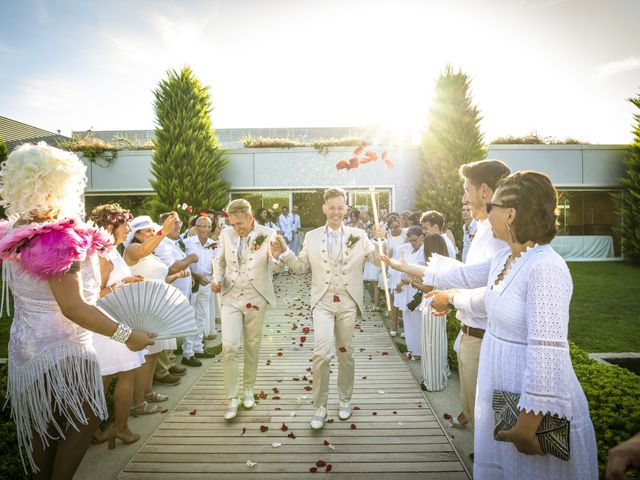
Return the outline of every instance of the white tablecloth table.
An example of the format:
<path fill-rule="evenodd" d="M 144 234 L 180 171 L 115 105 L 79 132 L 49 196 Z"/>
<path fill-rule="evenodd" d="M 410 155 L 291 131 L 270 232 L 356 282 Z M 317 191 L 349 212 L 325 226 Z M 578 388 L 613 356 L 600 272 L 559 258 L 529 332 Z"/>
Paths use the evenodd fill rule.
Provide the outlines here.
<path fill-rule="evenodd" d="M 603 259 L 614 258 L 614 253 L 613 238 L 610 236 L 603 236 L 594 235 L 590 236 L 558 236 L 553 239 L 551 243 L 552 248 L 566 260 Z"/>

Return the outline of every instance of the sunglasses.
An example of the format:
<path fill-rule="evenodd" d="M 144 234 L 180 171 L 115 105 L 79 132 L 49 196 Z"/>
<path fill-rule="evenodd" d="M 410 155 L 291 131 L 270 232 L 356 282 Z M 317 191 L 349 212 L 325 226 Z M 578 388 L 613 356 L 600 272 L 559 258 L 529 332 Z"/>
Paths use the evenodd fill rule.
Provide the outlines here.
<path fill-rule="evenodd" d="M 489 214 L 493 208 L 516 208 L 518 202 L 502 204 L 498 204 L 490 202 L 486 202 L 486 208 L 487 214 Z"/>

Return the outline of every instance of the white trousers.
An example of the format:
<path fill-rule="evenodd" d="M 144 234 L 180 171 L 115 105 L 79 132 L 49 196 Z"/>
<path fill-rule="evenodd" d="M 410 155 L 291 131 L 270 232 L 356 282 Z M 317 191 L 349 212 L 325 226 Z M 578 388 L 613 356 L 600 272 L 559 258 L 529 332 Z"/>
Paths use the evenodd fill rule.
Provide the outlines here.
<path fill-rule="evenodd" d="M 422 311 L 423 333 L 421 337 L 422 347 L 421 368 L 425 386 L 430 391 L 441 391 L 447 386 L 448 382 L 449 369 L 448 364 L 448 350 L 446 326 L 446 316 L 440 316 L 437 317 L 432 315 L 432 311 L 430 305 Z"/>
<path fill-rule="evenodd" d="M 263 324 L 266 311 L 268 304 L 264 298 L 255 291 L 254 295 L 242 295 L 233 298 L 229 294 L 222 297 L 221 325 L 223 352 L 224 384 L 226 394 L 228 399 L 238 398 L 239 355 L 242 337 L 244 349 L 244 370 L 243 375 L 244 387 L 253 387 L 256 379 L 259 353 L 263 332 Z M 249 303 L 258 307 L 258 310 L 245 307 Z"/>
<path fill-rule="evenodd" d="M 338 359 L 338 377 L 337 381 L 339 401 L 350 401 L 353 391 L 355 364 L 353 356 L 353 335 L 356 321 L 357 305 L 346 293 L 340 294 L 341 302 L 332 302 L 333 294 L 327 293 L 314 308 L 312 314 L 314 326 L 315 341 L 313 355 L 313 374 L 314 408 L 326 407 L 328 402 L 330 374 L 330 365 L 334 350 L 334 336 L 335 338 L 335 353 Z"/>
<path fill-rule="evenodd" d="M 183 357 L 190 358 L 196 353 L 203 353 L 203 339 L 205 327 L 209 322 L 211 312 L 210 305 L 211 290 L 210 285 L 201 285 L 197 292 L 191 294 L 191 303 L 195 310 L 195 315 L 198 332 L 198 334 L 190 337 L 185 337 L 183 344 Z"/>

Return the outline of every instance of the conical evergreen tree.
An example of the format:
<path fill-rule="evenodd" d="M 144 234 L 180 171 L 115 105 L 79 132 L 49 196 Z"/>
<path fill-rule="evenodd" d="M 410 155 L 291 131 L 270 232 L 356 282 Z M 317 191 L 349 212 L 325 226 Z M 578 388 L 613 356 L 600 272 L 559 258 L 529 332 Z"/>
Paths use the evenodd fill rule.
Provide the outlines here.
<path fill-rule="evenodd" d="M 416 207 L 421 210 L 437 210 L 445 215 L 448 228 L 452 230 L 460 248 L 462 243 L 461 201 L 463 193 L 462 182 L 458 174 L 458 168 L 463 164 L 484 159 L 487 153 L 479 127 L 481 117 L 479 111 L 472 103 L 469 77 L 460 71 L 456 72 L 448 64 L 436 83 L 434 100 L 429 112 L 427 130 L 422 134 L 420 169 L 420 177 L 417 188 Z"/>
<path fill-rule="evenodd" d="M 210 114 L 212 110 L 208 87 L 202 85 L 189 67 L 185 67 L 179 72 L 169 69 L 166 79 L 162 80 L 154 93 L 155 97 L 154 106 L 156 117 L 155 147 L 151 168 L 154 178 L 150 183 L 157 194 L 151 202 L 152 211 L 155 216 L 163 212 L 174 210 L 184 203 L 193 207 L 195 213 L 204 208 L 223 209 L 228 199 L 229 185 L 219 175 L 229 162 L 224 151 L 219 145 L 211 124 Z M 186 210 L 178 209 L 180 215 L 185 222 L 189 215 Z"/>
<path fill-rule="evenodd" d="M 625 257 L 635 263 L 640 263 L 640 113 L 634 113 L 634 119 L 636 123 L 633 131 L 634 137 L 632 142 L 629 146 L 625 157 L 626 177 L 619 179 L 622 187 L 622 192 L 618 197 L 618 207 L 621 224 L 622 244 Z M 640 94 L 634 98 L 627 99 L 640 110 Z"/>

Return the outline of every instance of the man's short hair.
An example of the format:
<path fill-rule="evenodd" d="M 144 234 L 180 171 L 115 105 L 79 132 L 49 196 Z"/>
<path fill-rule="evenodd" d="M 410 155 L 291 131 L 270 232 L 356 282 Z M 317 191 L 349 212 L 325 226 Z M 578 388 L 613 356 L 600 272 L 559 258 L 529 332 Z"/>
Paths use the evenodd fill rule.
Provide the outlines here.
<path fill-rule="evenodd" d="M 211 220 L 208 216 L 204 215 L 205 216 L 199 216 L 196 221 L 195 224 L 197 227 L 200 221 L 201 224 L 203 219 L 207 221 L 209 225 L 212 225 L 212 221 Z"/>
<path fill-rule="evenodd" d="M 497 184 L 501 179 L 506 177 L 511 173 L 509 168 L 503 161 L 492 159 L 487 159 L 462 165 L 459 169 L 459 174 L 462 178 L 466 178 L 478 188 L 485 183 L 491 190 L 495 191 Z"/>
<path fill-rule="evenodd" d="M 424 231 L 423 230 L 420 226 L 415 226 L 416 225 L 409 227 L 409 228 L 406 233 L 406 237 L 412 236 L 416 236 L 418 237 L 424 235 Z"/>
<path fill-rule="evenodd" d="M 159 218 L 159 222 L 161 226 L 166 220 L 169 216 L 174 215 L 177 217 L 179 217 L 177 213 L 178 212 L 172 211 L 171 212 L 167 212 L 160 214 Z"/>
<path fill-rule="evenodd" d="M 334 187 L 333 187 L 326 190 L 325 191 L 323 195 L 324 202 L 326 203 L 326 201 L 332 198 L 336 197 L 340 197 L 340 196 L 344 198 L 345 202 L 347 198 L 346 191 L 340 188 Z"/>
<path fill-rule="evenodd" d="M 442 213 L 432 210 L 423 213 L 420 219 L 421 224 L 427 222 L 433 225 L 437 225 L 443 231 L 445 222 L 445 217 Z"/>
<path fill-rule="evenodd" d="M 250 204 L 247 200 L 243 199 L 237 199 L 230 202 L 227 207 L 227 211 L 228 215 L 236 215 L 241 214 L 246 217 L 252 213 L 252 209 Z"/>

